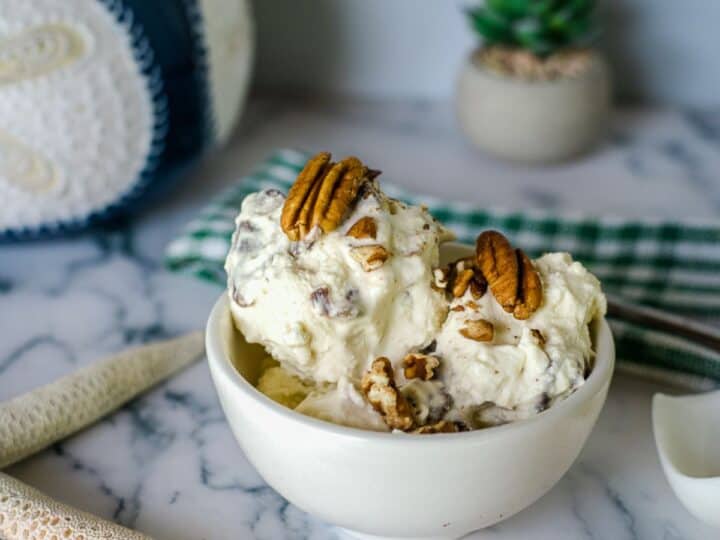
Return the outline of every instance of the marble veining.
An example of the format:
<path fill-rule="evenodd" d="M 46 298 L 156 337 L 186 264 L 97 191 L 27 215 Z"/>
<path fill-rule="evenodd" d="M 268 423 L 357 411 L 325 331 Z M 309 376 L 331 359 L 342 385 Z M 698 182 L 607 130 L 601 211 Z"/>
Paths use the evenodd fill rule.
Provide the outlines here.
<path fill-rule="evenodd" d="M 341 154 L 355 152 L 382 167 L 387 177 L 417 191 L 489 205 L 638 216 L 714 218 L 720 208 L 720 183 L 713 171 L 720 170 L 720 115 L 712 111 L 625 110 L 617 113 L 609 141 L 596 154 L 567 165 L 533 169 L 496 162 L 477 154 L 457 133 L 449 104 L 330 102 L 256 99 L 229 148 L 211 157 L 173 197 L 136 221 L 62 241 L 0 246 L 0 399 L 10 398 L 111 352 L 201 327 L 221 288 L 167 273 L 161 266 L 162 248 L 214 193 L 245 172 L 278 145 L 325 148 Z M 246 461 L 222 415 L 204 363 L 193 366 L 83 432 L 5 471 L 54 497 L 160 539 L 341 539 L 343 533 L 296 508 L 272 490 Z M 666 387 L 620 374 L 614 380 L 606 408 L 581 457 L 562 481 L 537 503 L 521 513 L 469 538 L 487 539 L 705 540 L 719 535 L 690 516 L 672 494 L 662 474 L 650 431 L 650 397 Z"/>

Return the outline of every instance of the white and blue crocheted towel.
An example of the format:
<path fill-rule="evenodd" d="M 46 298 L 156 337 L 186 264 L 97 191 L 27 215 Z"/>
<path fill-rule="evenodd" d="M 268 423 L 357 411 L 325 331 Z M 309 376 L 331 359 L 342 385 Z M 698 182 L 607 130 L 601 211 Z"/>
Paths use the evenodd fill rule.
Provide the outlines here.
<path fill-rule="evenodd" d="M 0 240 L 45 236 L 78 229 L 138 208 L 140 201 L 168 186 L 210 146 L 224 139 L 230 133 L 246 91 L 253 48 L 252 29 L 247 0 L 216 3 L 206 0 L 34 0 L 30 1 L 0 0 L 0 202 Z"/>

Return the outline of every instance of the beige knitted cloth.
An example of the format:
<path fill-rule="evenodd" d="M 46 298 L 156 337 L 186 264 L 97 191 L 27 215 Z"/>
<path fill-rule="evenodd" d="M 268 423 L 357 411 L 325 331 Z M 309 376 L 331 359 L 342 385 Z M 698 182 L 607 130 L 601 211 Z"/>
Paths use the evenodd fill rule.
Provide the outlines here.
<path fill-rule="evenodd" d="M 204 350 L 203 333 L 198 331 L 178 338 L 129 350 L 90 365 L 49 384 L 0 404 L 0 468 L 19 461 L 93 423 L 201 356 Z M 53 500 L 36 490 L 0 472 L 0 540 L 85 540 L 144 539 L 148 537 Z"/>

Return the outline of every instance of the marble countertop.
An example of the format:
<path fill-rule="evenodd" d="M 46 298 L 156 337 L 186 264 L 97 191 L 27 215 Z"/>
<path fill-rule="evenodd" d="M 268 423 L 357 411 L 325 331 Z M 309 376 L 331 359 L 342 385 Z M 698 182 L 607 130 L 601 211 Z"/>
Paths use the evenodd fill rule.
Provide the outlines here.
<path fill-rule="evenodd" d="M 487 205 L 637 216 L 712 218 L 720 208 L 720 113 L 631 109 L 615 113 L 609 141 L 594 154 L 571 164 L 535 169 L 498 163 L 477 153 L 457 134 L 450 105 L 419 103 L 310 102 L 267 99 L 253 101 L 238 132 L 226 149 L 208 157 L 173 197 L 127 226 L 61 241 L 0 246 L 0 399 L 9 398 L 114 351 L 202 326 L 220 288 L 166 272 L 161 265 L 163 247 L 209 198 L 276 147 L 289 146 L 357 154 L 383 170 L 387 178 L 421 192 Z M 245 459 L 222 416 L 205 363 L 198 363 L 93 427 L 6 471 L 56 498 L 163 539 L 327 539 L 340 537 L 338 530 L 303 513 L 267 486 Z M 554 489 L 527 510 L 470 538 L 517 539 L 709 539 L 719 535 L 693 518 L 674 497 L 662 474 L 653 442 L 650 421 L 650 400 L 654 392 L 674 390 L 617 373 L 601 418 L 578 461 Z"/>

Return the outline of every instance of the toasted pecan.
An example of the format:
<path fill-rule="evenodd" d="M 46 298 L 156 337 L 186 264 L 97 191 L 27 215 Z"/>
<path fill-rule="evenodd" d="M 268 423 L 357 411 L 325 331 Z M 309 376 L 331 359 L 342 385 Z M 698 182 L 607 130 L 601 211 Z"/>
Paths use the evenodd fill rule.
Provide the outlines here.
<path fill-rule="evenodd" d="M 469 287 L 471 294 L 474 300 L 479 300 L 485 293 L 487 289 L 488 285 L 486 280 L 480 271 L 476 271 L 474 277 L 470 282 Z"/>
<path fill-rule="evenodd" d="M 476 255 L 478 265 L 490 288 L 494 297 L 506 312 L 511 313 L 518 319 L 527 319 L 539 308 L 542 302 L 542 284 L 539 275 L 532 262 L 522 250 L 513 248 L 506 237 L 497 231 L 484 231 L 478 238 L 476 244 Z"/>
<path fill-rule="evenodd" d="M 289 191 L 283 207 L 280 221 L 282 229 L 291 240 L 298 240 L 306 234 L 309 223 L 299 223 L 299 218 L 311 192 L 325 172 L 330 162 L 331 154 L 327 152 L 321 152 L 308 160 Z M 313 202 L 310 201 L 310 208 Z"/>
<path fill-rule="evenodd" d="M 487 287 L 487 282 L 478 267 L 474 256 L 472 257 L 465 257 L 457 260 L 446 267 L 434 269 L 434 279 L 433 284 L 434 288 L 446 290 L 452 298 L 460 298 L 464 296 L 468 289 L 476 300 L 482 297 Z"/>
<path fill-rule="evenodd" d="M 391 255 L 383 246 L 375 244 L 373 245 L 361 246 L 357 246 L 350 249 L 350 254 L 354 259 L 360 263 L 364 271 L 369 272 L 373 271 L 381 267 Z"/>
<path fill-rule="evenodd" d="M 455 298 L 459 298 L 463 296 L 467 290 L 474 276 L 474 271 L 471 267 L 458 272 L 455 276 L 452 286 L 451 293 Z"/>
<path fill-rule="evenodd" d="M 342 221 L 358 195 L 360 189 L 371 177 L 368 168 L 356 157 L 348 157 L 336 163 L 331 162 L 331 153 L 321 152 L 308 161 L 290 189 L 281 214 L 281 228 L 292 241 L 302 240 L 313 228 L 318 227 L 326 233 L 336 229 Z"/>
<path fill-rule="evenodd" d="M 494 334 L 494 328 L 491 322 L 483 319 L 478 319 L 476 320 L 467 320 L 464 327 L 459 330 L 460 334 L 469 339 L 476 341 L 483 342 L 492 341 Z"/>
<path fill-rule="evenodd" d="M 515 252 L 506 237 L 497 231 L 484 231 L 476 240 L 476 251 L 478 265 L 487 281 L 495 298 L 505 311 L 512 312 L 515 306 L 517 299 L 519 271 L 517 257 Z"/>
<path fill-rule="evenodd" d="M 375 219 L 369 216 L 364 216 L 356 221 L 347 231 L 346 235 L 358 239 L 363 239 L 370 238 L 375 239 L 377 235 L 377 225 Z"/>
<path fill-rule="evenodd" d="M 424 380 L 428 380 L 433 379 L 435 375 L 435 370 L 440 366 L 440 361 L 436 356 L 419 353 L 410 353 L 403 358 L 403 372 L 406 379 L 411 379 L 418 378 Z"/>
<path fill-rule="evenodd" d="M 414 419 L 410 405 L 395 384 L 393 371 L 389 359 L 380 356 L 372 364 L 370 368 L 364 375 L 361 382 L 361 389 L 370 404 L 382 415 L 385 422 L 390 428 L 408 431 L 414 426 Z"/>

